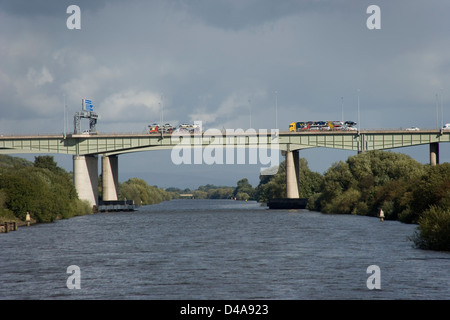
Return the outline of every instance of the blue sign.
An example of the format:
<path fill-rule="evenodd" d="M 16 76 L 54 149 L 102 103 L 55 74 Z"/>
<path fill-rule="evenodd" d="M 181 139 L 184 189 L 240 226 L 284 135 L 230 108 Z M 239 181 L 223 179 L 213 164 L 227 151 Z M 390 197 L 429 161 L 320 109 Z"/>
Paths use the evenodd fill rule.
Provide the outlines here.
<path fill-rule="evenodd" d="M 87 99 L 83 99 L 83 105 L 85 110 L 88 111 L 93 111 L 93 106 L 92 101 Z"/>

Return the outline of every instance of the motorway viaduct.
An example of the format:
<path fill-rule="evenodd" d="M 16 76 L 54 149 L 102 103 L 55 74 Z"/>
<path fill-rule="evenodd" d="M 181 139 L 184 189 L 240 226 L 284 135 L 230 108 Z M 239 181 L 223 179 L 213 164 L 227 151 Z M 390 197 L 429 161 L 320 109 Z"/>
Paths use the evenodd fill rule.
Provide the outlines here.
<path fill-rule="evenodd" d="M 211 132 L 208 130 L 200 134 L 92 134 L 0 136 L 0 154 L 40 153 L 49 154 L 65 154 L 73 156 L 73 171 L 74 183 L 80 199 L 86 200 L 93 206 L 98 205 L 98 159 L 101 155 L 103 200 L 117 200 L 118 176 L 118 155 L 126 153 L 178 148 L 185 147 L 204 148 L 208 147 L 247 148 L 269 148 L 273 150 L 280 150 L 286 158 L 286 178 L 287 198 L 299 198 L 297 183 L 299 150 L 321 147 L 355 151 L 359 153 L 374 150 L 383 150 L 411 146 L 430 144 L 430 164 L 435 165 L 439 163 L 439 143 L 450 142 L 450 131 L 436 130 L 407 131 L 403 130 L 347 131 L 324 131 L 284 132 L 261 130 L 250 130 L 244 131 Z"/>

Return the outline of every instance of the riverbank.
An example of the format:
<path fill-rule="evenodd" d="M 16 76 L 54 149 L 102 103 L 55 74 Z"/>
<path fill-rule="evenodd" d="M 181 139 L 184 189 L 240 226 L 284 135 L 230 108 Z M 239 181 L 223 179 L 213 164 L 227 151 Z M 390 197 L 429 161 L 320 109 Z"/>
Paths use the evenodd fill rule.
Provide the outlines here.
<path fill-rule="evenodd" d="M 0 218 L 0 233 L 7 233 L 13 231 L 17 231 L 17 230 L 19 227 L 28 226 L 37 222 L 35 220 L 29 222 L 29 223 L 18 220 L 14 221 L 2 221 Z"/>

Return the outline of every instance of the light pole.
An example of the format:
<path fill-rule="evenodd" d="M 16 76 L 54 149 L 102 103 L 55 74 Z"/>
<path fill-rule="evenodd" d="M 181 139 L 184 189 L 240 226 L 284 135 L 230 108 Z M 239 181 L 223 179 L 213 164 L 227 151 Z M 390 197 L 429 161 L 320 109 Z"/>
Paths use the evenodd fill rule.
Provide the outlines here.
<path fill-rule="evenodd" d="M 361 129 L 360 116 L 360 89 L 357 90 L 358 94 L 358 107 L 357 111 L 358 123 L 358 133 Z"/>
<path fill-rule="evenodd" d="M 277 93 L 279 92 L 275 91 L 275 105 L 276 121 L 276 129 L 278 129 L 278 116 L 277 113 L 278 115 L 277 97 Z"/>
<path fill-rule="evenodd" d="M 441 128 L 443 128 L 443 124 L 444 126 L 443 121 L 443 88 L 441 88 L 441 100 L 440 98 L 441 102 L 440 100 L 441 104 Z"/>
<path fill-rule="evenodd" d="M 161 94 L 161 123 L 162 127 L 164 125 L 163 120 L 164 112 L 163 108 L 164 110 L 163 103 L 163 94 Z"/>
<path fill-rule="evenodd" d="M 251 105 L 251 101 L 250 99 L 248 100 L 249 106 L 249 110 L 250 120 L 249 118 L 250 122 L 250 127 L 248 128 L 252 128 L 252 114 Z"/>
<path fill-rule="evenodd" d="M 438 131 L 439 127 L 439 120 L 438 122 L 439 116 L 438 117 L 439 112 L 438 99 L 438 94 L 436 94 L 436 128 Z"/>
<path fill-rule="evenodd" d="M 64 138 L 66 138 L 67 129 L 68 125 L 67 127 L 67 122 L 66 117 L 67 119 L 66 110 L 67 112 L 66 99 L 65 94 L 63 94 L 64 106 L 63 105 L 64 109 Z"/>

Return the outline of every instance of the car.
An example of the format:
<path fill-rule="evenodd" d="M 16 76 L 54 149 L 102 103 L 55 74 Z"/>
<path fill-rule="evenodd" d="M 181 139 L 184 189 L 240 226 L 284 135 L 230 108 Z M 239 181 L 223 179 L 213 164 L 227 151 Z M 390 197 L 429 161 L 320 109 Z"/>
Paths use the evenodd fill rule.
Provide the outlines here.
<path fill-rule="evenodd" d="M 353 121 L 345 121 L 345 123 L 343 123 L 349 127 L 355 126 L 357 123 Z"/>
<path fill-rule="evenodd" d="M 444 125 L 442 129 L 445 130 L 450 130 L 450 123 L 448 123 Z"/>
<path fill-rule="evenodd" d="M 410 127 L 405 130 L 409 131 L 417 131 L 421 130 L 417 127 Z"/>
<path fill-rule="evenodd" d="M 149 133 L 158 133 L 159 129 L 159 126 L 155 123 L 153 124 L 148 126 L 149 128 Z"/>
<path fill-rule="evenodd" d="M 163 127 L 163 132 L 166 133 L 172 133 L 174 130 L 173 126 L 168 123 L 166 123 Z"/>

